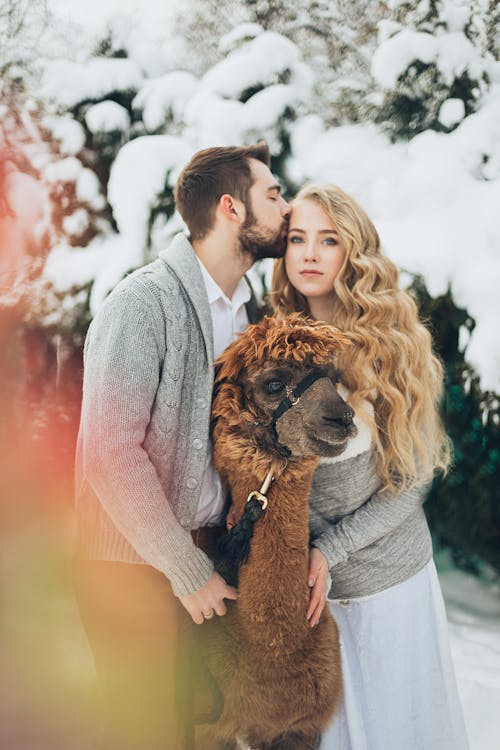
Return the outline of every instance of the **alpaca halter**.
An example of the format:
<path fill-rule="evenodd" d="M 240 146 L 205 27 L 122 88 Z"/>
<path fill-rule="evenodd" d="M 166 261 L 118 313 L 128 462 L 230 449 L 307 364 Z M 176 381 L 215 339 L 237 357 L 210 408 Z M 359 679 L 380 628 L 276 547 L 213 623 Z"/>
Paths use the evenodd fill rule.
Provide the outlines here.
<path fill-rule="evenodd" d="M 268 499 L 265 494 L 268 490 L 271 484 L 274 479 L 273 470 L 271 469 L 268 473 L 260 490 L 259 491 L 253 490 L 248 496 L 246 503 L 250 502 L 254 498 L 261 503 L 263 512 L 267 507 L 268 503 Z"/>
<path fill-rule="evenodd" d="M 254 525 L 262 516 L 268 504 L 266 493 L 274 479 L 273 468 L 267 474 L 259 491 L 255 490 L 248 495 L 242 516 L 236 525 L 230 530 L 228 534 L 219 541 L 218 548 L 218 558 L 215 563 L 215 569 L 225 580 L 228 584 L 234 586 L 238 586 L 238 578 L 239 566 L 247 561 L 250 549 L 250 542 L 253 535 Z"/>
<path fill-rule="evenodd" d="M 287 396 L 280 403 L 273 413 L 271 422 L 268 426 L 270 430 L 274 446 L 280 455 L 288 458 L 291 454 L 290 449 L 285 445 L 279 443 L 279 439 L 276 427 L 277 421 L 283 414 L 298 403 L 303 393 L 319 379 L 326 377 L 325 373 L 320 370 L 309 374 L 301 380 L 293 390 L 287 385 L 286 390 Z"/>
<path fill-rule="evenodd" d="M 268 498 L 266 494 L 274 480 L 274 473 L 272 468 L 266 476 L 260 490 L 254 490 L 248 495 L 242 516 L 236 525 L 232 527 L 228 534 L 220 540 L 218 547 L 218 558 L 215 564 L 215 569 L 226 581 L 230 585 L 237 586 L 239 566 L 247 561 L 250 549 L 250 542 L 253 535 L 254 525 L 262 516 L 268 505 Z M 280 455 L 287 458 L 292 454 L 287 446 L 280 444 L 276 426 L 277 420 L 285 413 L 299 402 L 302 395 L 317 380 L 326 377 L 324 371 L 318 370 L 309 374 L 300 381 L 294 389 L 289 386 L 284 387 L 287 395 L 279 404 L 272 414 L 272 421 L 267 425 L 263 425 L 270 431 L 274 446 Z"/>

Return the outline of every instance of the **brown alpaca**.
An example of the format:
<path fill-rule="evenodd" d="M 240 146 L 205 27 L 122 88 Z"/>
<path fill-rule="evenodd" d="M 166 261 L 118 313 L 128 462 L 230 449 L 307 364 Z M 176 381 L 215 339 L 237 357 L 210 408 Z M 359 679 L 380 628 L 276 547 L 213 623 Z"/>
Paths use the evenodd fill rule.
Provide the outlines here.
<path fill-rule="evenodd" d="M 338 378 L 332 362 L 344 339 L 331 327 L 293 315 L 281 320 L 269 317 L 251 327 L 220 357 L 212 413 L 215 464 L 225 486 L 230 489 L 237 518 L 241 518 L 250 492 L 260 490 L 269 471 L 275 479 L 265 491 L 269 505 L 255 524 L 247 562 L 240 567 L 238 602 L 229 602 L 226 616 L 208 621 L 201 627 L 208 666 L 223 696 L 223 709 L 215 724 L 197 727 L 196 746 L 200 750 L 235 750 L 249 747 L 253 750 L 307 750 L 314 748 L 318 734 L 328 724 L 341 695 L 341 672 L 337 626 L 326 608 L 317 626 L 311 629 L 306 618 L 310 592 L 307 582 L 309 553 L 308 524 L 308 499 L 313 474 L 320 456 L 339 455 L 354 432 L 352 409 L 341 399 L 334 385 Z M 311 374 L 297 403 L 293 390 Z M 274 432 L 270 425 L 279 407 Z"/>

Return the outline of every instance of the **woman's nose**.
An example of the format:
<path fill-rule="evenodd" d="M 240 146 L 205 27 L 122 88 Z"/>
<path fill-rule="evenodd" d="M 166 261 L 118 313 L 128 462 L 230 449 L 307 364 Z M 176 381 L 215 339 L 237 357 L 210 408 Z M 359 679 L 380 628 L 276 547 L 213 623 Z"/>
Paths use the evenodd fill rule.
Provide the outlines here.
<path fill-rule="evenodd" d="M 316 261 L 317 259 L 317 255 L 316 248 L 314 244 L 315 243 L 306 243 L 304 250 L 304 256 L 306 260 Z"/>

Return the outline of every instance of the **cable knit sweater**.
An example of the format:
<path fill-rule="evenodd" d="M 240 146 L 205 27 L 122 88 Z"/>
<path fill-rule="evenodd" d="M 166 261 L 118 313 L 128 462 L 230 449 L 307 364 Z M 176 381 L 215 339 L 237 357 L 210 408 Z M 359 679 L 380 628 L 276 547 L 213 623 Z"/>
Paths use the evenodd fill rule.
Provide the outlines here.
<path fill-rule="evenodd" d="M 356 416 L 355 421 L 359 433 L 350 443 L 346 452 L 332 459 L 322 459 L 314 475 L 310 501 L 310 521 L 312 545 L 318 548 L 328 560 L 331 582 L 329 598 L 344 599 L 370 595 L 402 582 L 418 572 L 432 558 L 432 541 L 422 506 L 427 494 L 428 486 L 420 486 L 404 490 L 397 497 L 387 492 L 379 492 L 380 480 L 377 471 L 375 451 L 368 426 Z"/>
<path fill-rule="evenodd" d="M 77 556 L 84 558 L 150 564 L 168 576 L 176 595 L 188 595 L 203 586 L 214 570 L 211 561 L 193 542 L 190 533 L 197 508 L 209 437 L 209 424 L 213 378 L 213 336 L 210 308 L 199 264 L 187 238 L 180 233 L 157 260 L 127 277 L 103 303 L 90 327 L 85 346 L 83 400 L 76 461 Z M 247 309 L 250 320 L 255 319 L 255 301 L 253 297 Z"/>

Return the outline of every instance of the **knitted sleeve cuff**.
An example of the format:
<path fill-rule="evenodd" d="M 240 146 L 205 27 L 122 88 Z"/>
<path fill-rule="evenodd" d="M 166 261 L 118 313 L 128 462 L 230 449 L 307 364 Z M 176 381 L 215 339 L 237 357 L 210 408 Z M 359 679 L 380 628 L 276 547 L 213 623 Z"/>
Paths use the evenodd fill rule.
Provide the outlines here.
<path fill-rule="evenodd" d="M 201 588 L 207 583 L 214 571 L 213 564 L 204 552 L 193 544 L 193 551 L 188 558 L 184 558 L 181 565 L 174 570 L 171 569 L 163 571 L 169 579 L 171 583 L 173 592 L 175 596 L 185 596 L 193 594 Z"/>
<path fill-rule="evenodd" d="M 312 545 L 321 551 L 327 560 L 329 571 L 338 564 L 345 561 L 347 558 L 347 554 L 336 537 L 327 531 L 322 534 L 312 542 Z"/>

